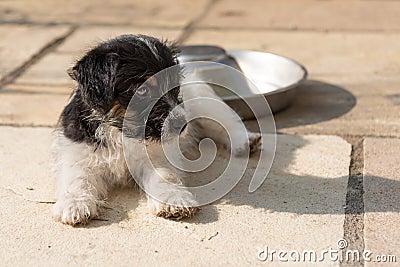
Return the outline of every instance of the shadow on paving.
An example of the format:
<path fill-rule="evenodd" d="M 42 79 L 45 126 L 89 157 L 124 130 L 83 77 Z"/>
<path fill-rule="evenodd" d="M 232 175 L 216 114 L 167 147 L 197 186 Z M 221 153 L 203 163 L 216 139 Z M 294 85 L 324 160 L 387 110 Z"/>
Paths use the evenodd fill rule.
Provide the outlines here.
<path fill-rule="evenodd" d="M 285 110 L 274 115 L 277 131 L 281 129 L 313 124 L 333 119 L 344 115 L 350 111 L 356 105 L 357 101 L 353 94 L 341 87 L 320 81 L 314 80 L 308 80 L 296 89 L 296 95 L 292 104 Z M 248 125 L 251 130 L 257 129 L 255 123 L 249 120 Z"/>

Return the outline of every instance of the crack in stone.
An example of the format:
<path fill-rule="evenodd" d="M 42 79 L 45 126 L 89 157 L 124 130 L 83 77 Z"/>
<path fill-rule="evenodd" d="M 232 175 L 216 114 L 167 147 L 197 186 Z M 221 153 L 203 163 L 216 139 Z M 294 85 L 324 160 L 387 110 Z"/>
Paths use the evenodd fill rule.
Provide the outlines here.
<path fill-rule="evenodd" d="M 183 30 L 181 35 L 177 38 L 177 43 L 180 44 L 187 40 L 193 32 L 199 23 L 208 13 L 211 9 L 219 0 L 210 0 L 207 5 L 199 16 L 195 18 L 186 25 Z"/>
<path fill-rule="evenodd" d="M 44 204 L 55 204 L 55 201 L 49 200 L 35 200 L 27 198 L 23 193 L 19 192 L 13 188 L 9 186 L 7 187 L 3 187 L 3 189 L 4 189 L 11 192 L 16 195 L 21 196 L 24 200 L 35 203 Z"/>

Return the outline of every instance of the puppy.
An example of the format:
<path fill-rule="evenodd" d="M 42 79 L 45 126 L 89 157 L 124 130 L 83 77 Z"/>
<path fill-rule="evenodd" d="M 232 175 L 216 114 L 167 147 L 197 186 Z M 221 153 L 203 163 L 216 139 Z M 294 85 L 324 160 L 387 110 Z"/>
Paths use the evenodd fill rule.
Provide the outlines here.
<path fill-rule="evenodd" d="M 164 81 L 158 81 L 151 76 L 178 63 L 176 46 L 168 44 L 152 37 L 141 35 L 124 35 L 100 44 L 84 55 L 68 72 L 71 78 L 76 81 L 76 86 L 60 117 L 53 144 L 56 161 L 56 193 L 57 201 L 53 208 L 54 219 L 70 225 L 85 223 L 99 215 L 107 194 L 112 187 L 131 184 L 134 178 L 146 192 L 158 192 L 162 199 L 157 200 L 147 195 L 149 206 L 156 216 L 168 218 L 180 218 L 192 216 L 197 210 L 195 198 L 190 192 L 172 185 L 183 185 L 182 179 L 173 170 L 164 168 L 154 169 L 139 156 L 128 159 L 135 167 L 128 170 L 123 150 L 123 123 L 130 101 L 134 95 L 144 103 L 156 95 L 161 99 L 154 105 L 146 123 L 144 139 L 154 145 L 159 145 L 162 137 L 162 130 L 169 114 L 174 109 L 174 120 L 179 123 L 168 123 L 179 130 L 185 122 L 185 112 L 199 113 L 198 107 L 191 107 L 190 112 L 177 107 L 181 102 L 179 88 L 175 88 L 163 95 L 157 88 L 140 87 L 147 80 L 152 78 L 151 84 L 167 83 L 180 78 L 179 72 Z M 210 137 L 226 148 L 230 146 L 229 140 L 221 134 L 221 127 L 201 121 L 189 125 L 187 130 L 194 141 L 197 142 L 204 137 Z M 238 136 L 241 140 L 242 147 L 233 148 L 239 155 L 242 148 L 251 146 L 251 151 L 258 150 L 260 143 L 260 135 L 247 133 Z M 210 87 L 206 86 L 200 90 L 194 86 L 195 90 L 188 90 L 187 99 L 194 98 L 199 95 L 204 95 L 218 99 Z M 130 150 L 135 151 L 142 142 L 131 131 L 128 140 Z M 228 128 L 235 128 L 238 123 L 228 111 L 226 115 Z"/>

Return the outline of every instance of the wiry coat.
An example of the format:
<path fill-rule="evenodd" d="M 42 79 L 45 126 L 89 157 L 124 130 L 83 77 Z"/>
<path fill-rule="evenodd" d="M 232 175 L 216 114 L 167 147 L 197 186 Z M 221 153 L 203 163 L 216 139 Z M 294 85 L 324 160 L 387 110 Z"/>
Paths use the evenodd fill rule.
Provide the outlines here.
<path fill-rule="evenodd" d="M 85 223 L 91 218 L 98 216 L 105 197 L 112 186 L 125 185 L 133 182 L 132 175 L 139 179 L 141 187 L 150 191 L 158 191 L 163 198 L 160 202 L 148 196 L 149 207 L 159 216 L 180 218 L 193 215 L 197 209 L 195 199 L 189 191 L 178 189 L 166 181 L 182 185 L 181 178 L 171 169 L 152 169 L 139 153 L 143 146 L 140 139 L 135 136 L 135 132 L 130 131 L 128 146 L 124 148 L 133 152 L 128 160 L 135 163 L 133 171 L 128 169 L 123 149 L 123 121 L 130 101 L 135 94 L 142 98 L 140 102 L 145 105 L 152 95 L 161 95 L 153 89 L 140 87 L 144 82 L 160 71 L 178 64 L 176 47 L 154 38 L 142 35 L 124 35 L 105 42 L 92 49 L 75 64 L 67 73 L 76 81 L 76 86 L 68 103 L 61 114 L 53 145 L 56 156 L 57 188 L 57 201 L 53 209 L 54 218 L 64 223 L 74 225 L 78 223 Z M 181 101 L 178 87 L 162 96 L 152 109 L 146 122 L 144 139 L 151 140 L 152 144 L 157 145 L 162 135 L 161 130 L 168 115 Z M 193 140 L 197 141 L 204 136 L 211 137 L 224 146 L 229 147 L 229 141 L 223 137 L 221 127 L 200 121 L 192 124 L 188 131 Z M 194 87 L 182 96 L 190 99 L 196 97 L 201 92 L 211 97 L 218 98 L 209 86 L 205 86 L 200 90 Z M 228 127 L 234 130 L 238 122 L 233 120 L 231 114 L 225 113 Z M 237 135 L 244 147 L 249 145 L 249 135 Z M 181 108 L 174 118 L 183 123 L 185 115 Z M 250 135 L 252 145 L 258 146 L 259 135 Z M 132 120 L 141 120 L 139 111 Z M 179 80 L 179 72 L 169 78 Z M 192 107 L 188 112 L 197 113 L 196 107 Z M 211 109 L 210 113 L 219 112 Z"/>

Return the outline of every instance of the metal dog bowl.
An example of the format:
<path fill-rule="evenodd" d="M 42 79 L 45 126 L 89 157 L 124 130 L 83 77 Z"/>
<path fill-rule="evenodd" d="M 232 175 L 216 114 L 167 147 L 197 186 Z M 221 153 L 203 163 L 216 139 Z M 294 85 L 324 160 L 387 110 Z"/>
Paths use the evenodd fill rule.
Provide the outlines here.
<path fill-rule="evenodd" d="M 269 53 L 260 52 L 245 50 L 225 50 L 221 47 L 213 46 L 195 45 L 193 46 L 182 46 L 179 58 L 180 62 L 207 61 L 212 61 L 228 65 L 242 72 L 257 88 L 258 92 L 251 91 L 248 85 L 240 81 L 237 87 L 242 97 L 225 91 L 215 90 L 218 95 L 244 119 L 253 119 L 254 115 L 242 98 L 250 101 L 263 95 L 267 100 L 273 113 L 277 113 L 290 105 L 294 98 L 296 92 L 295 88 L 307 79 L 307 72 L 304 66 L 294 61 L 284 57 Z M 255 106 L 257 115 L 268 114 L 268 109 L 263 106 Z"/>

